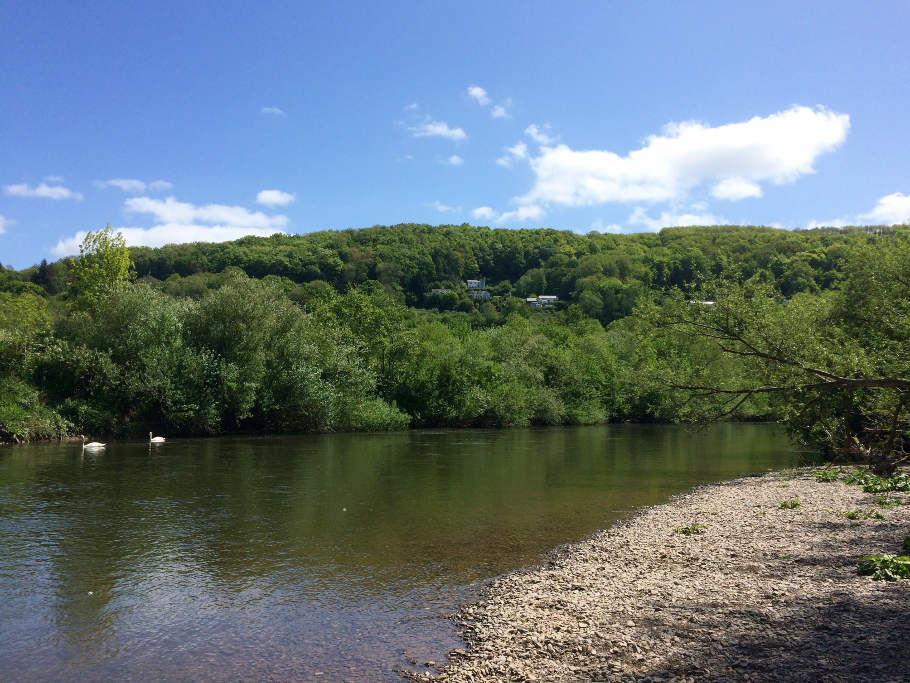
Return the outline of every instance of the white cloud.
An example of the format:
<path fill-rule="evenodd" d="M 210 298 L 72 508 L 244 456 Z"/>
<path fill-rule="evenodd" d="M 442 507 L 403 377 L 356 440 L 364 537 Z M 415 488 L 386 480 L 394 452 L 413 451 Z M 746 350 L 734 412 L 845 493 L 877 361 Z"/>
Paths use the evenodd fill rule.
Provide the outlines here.
<path fill-rule="evenodd" d="M 482 206 L 476 208 L 471 211 L 471 216 L 476 219 L 489 220 L 493 220 L 498 215 L 491 207 L 487 206 Z"/>
<path fill-rule="evenodd" d="M 260 113 L 269 116 L 286 117 L 285 111 L 280 108 L 272 106 L 265 107 L 261 107 Z"/>
<path fill-rule="evenodd" d="M 9 225 L 13 222 L 2 215 L 0 215 L 0 234 L 4 233 L 7 225 Z"/>
<path fill-rule="evenodd" d="M 491 114 L 492 118 L 497 119 L 501 118 L 504 119 L 511 118 L 511 116 L 507 110 L 504 105 L 496 104 L 491 110 Z"/>
<path fill-rule="evenodd" d="M 467 88 L 467 93 L 469 97 L 473 98 L 476 102 L 482 106 L 486 106 L 490 104 L 491 101 L 485 89 L 479 86 L 474 85 Z"/>
<path fill-rule="evenodd" d="M 461 212 L 463 207 L 459 206 L 451 206 L 444 204 L 437 200 L 429 204 L 430 206 L 439 212 L 443 213 L 454 212 Z"/>
<path fill-rule="evenodd" d="M 458 166 L 462 165 L 465 161 L 459 156 L 454 154 L 449 157 L 443 162 L 447 165 Z"/>
<path fill-rule="evenodd" d="M 889 225 L 903 223 L 910 223 L 910 194 L 906 195 L 899 192 L 895 192 L 881 198 L 873 209 L 868 213 L 862 215 L 861 219 L 870 220 L 876 223 Z"/>
<path fill-rule="evenodd" d="M 424 137 L 443 137 L 454 141 L 458 141 L 466 139 L 467 135 L 460 127 L 456 128 L 451 128 L 446 122 L 437 121 L 427 118 L 426 120 L 416 125 L 409 128 L 413 136 L 417 138 Z"/>
<path fill-rule="evenodd" d="M 274 233 L 288 224 L 288 218 L 283 215 L 268 215 L 258 211 L 252 212 L 243 207 L 214 204 L 198 206 L 189 203 L 177 201 L 173 196 L 163 200 L 146 197 L 136 197 L 125 200 L 124 207 L 127 213 L 136 214 L 149 214 L 162 223 L 187 225 L 196 223 L 217 224 L 229 228 L 269 230 Z"/>
<path fill-rule="evenodd" d="M 822 220 L 812 220 L 807 223 L 806 229 L 814 229 L 824 227 L 842 228 L 855 222 L 845 218 L 836 218 L 838 219 Z"/>
<path fill-rule="evenodd" d="M 497 164 L 504 167 L 509 168 L 518 160 L 523 160 L 528 158 L 528 151 L 527 146 L 524 142 L 520 141 L 513 146 L 506 148 L 506 154 L 496 160 Z"/>
<path fill-rule="evenodd" d="M 94 181 L 94 185 L 99 188 L 103 189 L 111 187 L 115 187 L 129 194 L 140 194 L 147 191 L 158 192 L 167 190 L 173 187 L 172 183 L 162 180 L 158 180 L 146 183 L 145 181 L 134 179 L 115 178 L 103 181 Z"/>
<path fill-rule="evenodd" d="M 295 195 L 290 193 L 285 192 L 278 190 L 262 190 L 257 195 L 256 199 L 257 203 L 267 206 L 284 206 L 292 203 L 295 199 Z"/>
<path fill-rule="evenodd" d="M 168 244 L 194 242 L 219 242 L 235 240 L 245 236 L 253 236 L 268 237 L 278 231 L 272 229 L 243 227 L 228 225 L 206 225 L 175 223 L 165 223 L 148 228 L 134 227 L 122 227 L 115 229 L 123 235 L 128 246 L 141 246 L 158 247 Z M 61 239 L 51 252 L 59 258 L 79 253 L 79 246 L 87 235 L 83 230 L 68 238 Z"/>
<path fill-rule="evenodd" d="M 794 107 L 789 110 L 739 123 L 710 127 L 694 122 L 667 125 L 662 134 L 648 137 L 647 144 L 623 157 L 606 150 L 575 151 L 563 144 L 553 147 L 543 146 L 539 156 L 529 160 L 536 179 L 535 187 L 517 201 L 527 204 L 554 203 L 570 206 L 587 206 L 613 202 L 648 201 L 669 201 L 683 199 L 689 190 L 705 183 L 716 183 L 714 190 L 732 199 L 737 188 L 742 196 L 754 196 L 759 182 L 792 183 L 802 175 L 814 172 L 814 161 L 820 154 L 833 150 L 843 142 L 849 128 L 849 116 L 820 108 Z M 540 130 L 529 125 L 527 134 L 540 142 Z"/>
<path fill-rule="evenodd" d="M 55 200 L 72 199 L 79 201 L 83 200 L 83 196 L 80 192 L 75 192 L 61 185 L 49 185 L 42 183 L 35 187 L 23 183 L 19 184 L 8 185 L 4 187 L 4 194 L 12 196 L 31 198 L 43 198 Z"/>
<path fill-rule="evenodd" d="M 55 175 L 48 175 L 43 178 L 43 180 L 49 183 L 60 184 L 65 180 L 63 176 Z"/>
<path fill-rule="evenodd" d="M 609 224 L 605 224 L 602 219 L 597 219 L 591 224 L 590 229 L 602 233 L 621 233 L 623 230 L 622 226 L 614 223 Z"/>
<path fill-rule="evenodd" d="M 551 145 L 557 141 L 557 138 L 549 134 L 549 125 L 547 125 L 542 128 L 534 124 L 530 124 L 525 130 L 525 134 L 540 145 L 545 146 Z"/>
<path fill-rule="evenodd" d="M 497 223 L 504 223 L 516 221 L 535 220 L 541 218 L 545 212 L 541 206 L 535 205 L 524 205 L 519 207 L 515 210 L 502 213 L 497 219 Z"/>
<path fill-rule="evenodd" d="M 662 211 L 657 218 L 651 218 L 643 207 L 636 207 L 628 219 L 629 224 L 643 226 L 646 230 L 656 232 L 666 227 L 720 225 L 729 224 L 725 219 L 706 212 L 689 212 L 677 213 L 673 211 Z"/>
<path fill-rule="evenodd" d="M 404 111 L 416 111 L 420 108 L 418 103 L 414 102 L 409 104 L 404 107 L 403 108 Z"/>
<path fill-rule="evenodd" d="M 718 199 L 735 201 L 747 198 L 757 198 L 762 196 L 763 192 L 760 186 L 756 183 L 739 178 L 726 178 L 714 186 L 711 191 L 711 195 Z"/>

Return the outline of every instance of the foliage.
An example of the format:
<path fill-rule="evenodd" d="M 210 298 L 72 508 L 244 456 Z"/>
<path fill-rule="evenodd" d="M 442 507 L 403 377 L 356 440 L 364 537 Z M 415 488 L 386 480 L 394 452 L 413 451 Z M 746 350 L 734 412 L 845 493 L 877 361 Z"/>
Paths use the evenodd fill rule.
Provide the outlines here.
<path fill-rule="evenodd" d="M 103 230 L 87 232 L 80 246 L 80 256 L 72 264 L 73 285 L 77 302 L 85 306 L 96 305 L 106 293 L 118 285 L 126 282 L 133 278 L 135 273 L 128 249 L 122 234 L 114 232 L 108 224 Z"/>
<path fill-rule="evenodd" d="M 900 505 L 903 503 L 900 499 L 887 496 L 880 496 L 875 499 L 875 504 L 883 508 L 888 508 L 894 506 Z"/>
<path fill-rule="evenodd" d="M 832 468 L 828 467 L 821 470 L 817 471 L 813 475 L 816 481 L 826 483 L 836 482 L 840 479 L 842 472 L 839 468 Z"/>
<path fill-rule="evenodd" d="M 797 497 L 790 500 L 782 501 L 779 506 L 780 509 L 795 509 L 801 507 L 801 504 Z"/>
<path fill-rule="evenodd" d="M 880 555 L 870 555 L 862 558 L 859 565 L 859 574 L 868 575 L 874 579 L 892 581 L 910 577 L 910 557 L 904 556 L 896 556 L 892 554 L 884 554 Z"/>
<path fill-rule="evenodd" d="M 706 529 L 706 526 L 697 524 L 693 522 L 686 526 L 674 529 L 674 533 L 685 535 L 694 535 L 703 533 Z"/>
<path fill-rule="evenodd" d="M 910 535 L 909 535 L 904 538 L 903 546 L 903 550 L 908 551 L 910 551 Z"/>
<path fill-rule="evenodd" d="M 698 324 L 727 309 L 746 340 L 779 344 L 784 355 L 845 379 L 903 377 L 906 304 L 902 282 L 907 230 L 883 237 L 864 230 L 787 231 L 752 227 L 672 228 L 656 234 L 617 235 L 412 225 L 242 239 L 227 243 L 126 249 L 120 236 L 107 229 L 87 234 L 80 257 L 0 274 L 0 372 L 12 404 L 33 417 L 56 415 L 63 429 L 126 434 L 211 434 L 242 431 L 375 430 L 420 426 L 508 426 L 598 423 L 613 420 L 695 421 L 712 414 L 745 419 L 785 419 L 803 443 L 827 449 L 832 457 L 852 448 L 900 451 L 906 443 L 906 407 L 892 387 L 865 387 L 860 391 L 803 390 L 783 395 L 758 390 L 770 380 L 799 380 L 795 366 L 732 353 L 667 320 L 685 315 Z M 521 295 L 555 294 L 561 302 L 554 310 L 531 311 Z M 683 388 L 697 384 L 722 389 L 749 388 L 748 396 L 708 395 Z M 463 280 L 485 278 L 490 300 L 472 300 Z M 452 295 L 432 295 L 431 289 L 452 289 Z M 133 282 L 130 257 L 142 278 Z"/>
<path fill-rule="evenodd" d="M 910 491 L 910 475 L 904 474 L 900 474 L 884 478 L 880 477 L 870 478 L 863 486 L 864 492 L 871 493 L 879 493 L 903 491 Z"/>
<path fill-rule="evenodd" d="M 873 519 L 881 520 L 885 519 L 884 515 L 877 510 L 871 509 L 865 511 L 857 509 L 855 509 L 842 514 L 845 518 L 850 520 Z"/>

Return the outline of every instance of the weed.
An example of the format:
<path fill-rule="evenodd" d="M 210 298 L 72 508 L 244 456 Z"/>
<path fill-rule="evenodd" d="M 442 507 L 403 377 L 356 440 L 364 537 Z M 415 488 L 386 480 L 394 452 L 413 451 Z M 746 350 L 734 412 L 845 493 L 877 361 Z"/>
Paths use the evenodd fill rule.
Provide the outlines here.
<path fill-rule="evenodd" d="M 673 532 L 684 535 L 690 535 L 701 534 L 706 530 L 706 526 L 697 524 L 693 522 L 687 526 L 676 528 Z"/>
<path fill-rule="evenodd" d="M 897 556 L 890 554 L 882 555 L 871 555 L 863 557 L 859 565 L 859 573 L 865 575 L 871 575 L 873 579 L 893 581 L 903 578 L 910 578 L 910 557 L 904 556 Z"/>
<path fill-rule="evenodd" d="M 833 468 L 827 467 L 816 472 L 813 475 L 816 481 L 826 483 L 838 481 L 842 473 L 841 468 Z"/>
<path fill-rule="evenodd" d="M 865 485 L 872 482 L 871 481 L 880 479 L 878 476 L 872 473 L 866 468 L 862 468 L 849 473 L 844 478 L 845 483 L 857 485 Z"/>
<path fill-rule="evenodd" d="M 898 491 L 910 491 L 910 475 L 905 474 L 901 474 L 887 478 L 875 477 L 863 485 L 864 492 L 871 493 L 880 493 Z"/>
<path fill-rule="evenodd" d="M 887 508 L 898 505 L 902 505 L 902 500 L 894 498 L 888 496 L 882 495 L 875 499 L 875 504 L 883 508 Z"/>
<path fill-rule="evenodd" d="M 793 509 L 801 507 L 801 505 L 797 497 L 787 501 L 780 502 L 780 509 Z"/>
<path fill-rule="evenodd" d="M 870 519 L 871 518 L 881 520 L 885 519 L 884 515 L 877 510 L 872 509 L 865 511 L 856 509 L 845 513 L 840 513 L 846 518 L 852 520 Z"/>

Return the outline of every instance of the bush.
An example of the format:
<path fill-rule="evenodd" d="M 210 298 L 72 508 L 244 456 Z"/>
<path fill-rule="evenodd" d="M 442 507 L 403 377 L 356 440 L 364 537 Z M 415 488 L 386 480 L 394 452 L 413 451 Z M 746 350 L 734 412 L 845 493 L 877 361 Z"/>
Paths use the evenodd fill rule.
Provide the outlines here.
<path fill-rule="evenodd" d="M 687 526 L 681 527 L 674 529 L 674 533 L 685 535 L 695 535 L 703 533 L 706 530 L 706 526 L 697 524 L 696 523 L 692 523 Z"/>
<path fill-rule="evenodd" d="M 793 499 L 788 501 L 784 501 L 780 503 L 780 509 L 795 509 L 801 507 L 801 505 L 797 497 Z"/>
<path fill-rule="evenodd" d="M 829 483 L 838 481 L 841 475 L 841 471 L 840 468 L 825 468 L 814 473 L 815 480 L 819 482 Z"/>
<path fill-rule="evenodd" d="M 0 440 L 30 441 L 40 439 L 62 438 L 72 429 L 72 424 L 58 413 L 43 404 L 38 390 L 22 381 L 6 379 L 0 382 Z"/>

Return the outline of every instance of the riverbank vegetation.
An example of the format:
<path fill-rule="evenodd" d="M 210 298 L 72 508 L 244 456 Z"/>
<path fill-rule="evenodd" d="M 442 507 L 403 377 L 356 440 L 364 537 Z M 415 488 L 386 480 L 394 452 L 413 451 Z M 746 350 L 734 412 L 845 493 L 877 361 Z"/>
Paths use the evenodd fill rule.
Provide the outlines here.
<path fill-rule="evenodd" d="M 109 229 L 88 234 L 79 257 L 0 273 L 0 440 L 23 440 L 79 433 L 131 435 L 153 431 L 175 435 L 260 431 L 375 430 L 422 426 L 506 426 L 536 424 L 586 424 L 617 420 L 694 420 L 720 416 L 739 419 L 784 418 L 805 443 L 882 456 L 907 448 L 910 383 L 906 349 L 910 324 L 910 233 L 907 227 L 790 231 L 753 227 L 674 228 L 640 235 L 579 234 L 549 230 L 494 230 L 469 226 L 397 226 L 129 250 Z M 557 305 L 531 309 L 525 299 L 542 295 L 558 297 Z"/>

